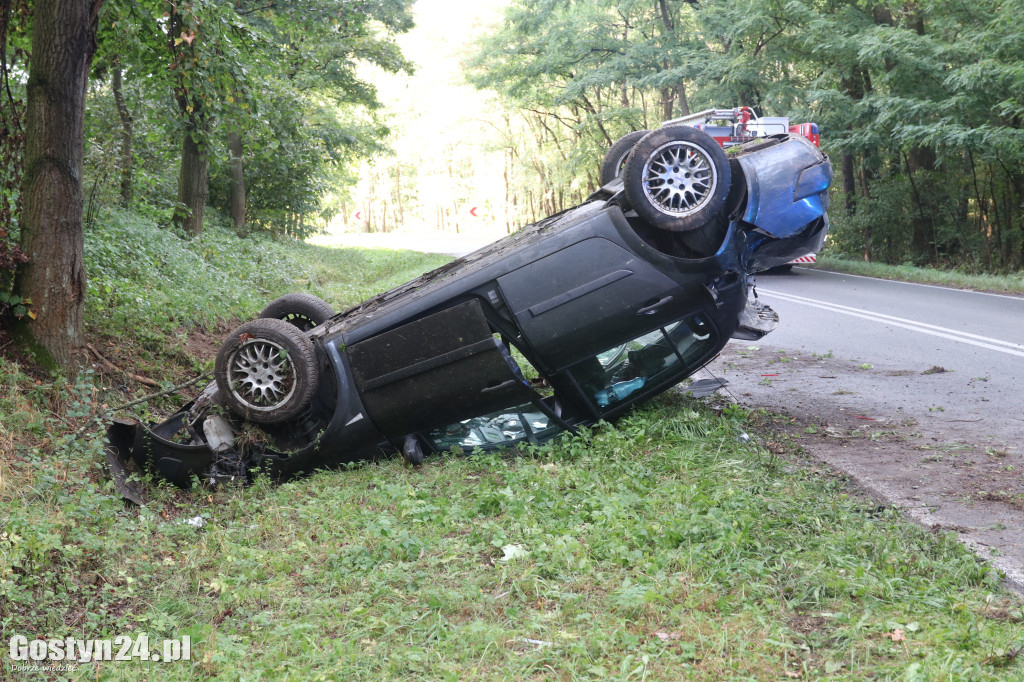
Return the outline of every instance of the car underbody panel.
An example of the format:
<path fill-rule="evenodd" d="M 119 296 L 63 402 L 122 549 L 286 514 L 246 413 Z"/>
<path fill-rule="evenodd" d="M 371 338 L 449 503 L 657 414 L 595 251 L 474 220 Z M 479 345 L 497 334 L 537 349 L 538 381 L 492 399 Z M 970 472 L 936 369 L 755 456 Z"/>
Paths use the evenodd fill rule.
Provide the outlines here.
<path fill-rule="evenodd" d="M 526 227 L 504 239 L 320 322 L 314 319 L 324 304 L 303 318 L 302 344 L 311 343 L 318 382 L 295 416 L 255 423 L 225 407 L 222 392 L 235 390 L 228 373 L 159 425 L 114 422 L 108 433 L 113 461 L 148 465 L 179 485 L 246 479 L 257 469 L 281 477 L 397 449 L 417 464 L 424 454 L 452 448 L 473 449 L 542 441 L 577 426 L 617 416 L 639 402 L 670 388 L 712 359 L 731 338 L 760 338 L 776 325 L 779 317 L 769 308 L 748 298 L 748 275 L 819 249 L 827 231 L 828 188 L 832 175 L 828 158 L 800 136 L 776 135 L 730 149 L 731 184 L 720 209 L 683 231 L 662 230 L 639 216 L 619 178 L 600 189 L 586 203 Z M 288 352 L 282 352 L 274 381 L 290 368 Z M 295 305 L 275 305 L 295 316 Z M 708 159 L 700 156 L 693 168 L 701 169 Z"/>

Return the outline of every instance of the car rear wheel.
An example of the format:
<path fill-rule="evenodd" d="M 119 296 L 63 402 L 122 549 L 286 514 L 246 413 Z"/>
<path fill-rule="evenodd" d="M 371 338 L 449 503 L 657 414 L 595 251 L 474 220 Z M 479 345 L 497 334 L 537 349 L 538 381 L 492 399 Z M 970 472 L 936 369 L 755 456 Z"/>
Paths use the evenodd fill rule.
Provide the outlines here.
<path fill-rule="evenodd" d="M 624 178 L 626 198 L 640 218 L 657 228 L 670 231 L 690 231 L 701 227 L 723 210 L 730 186 L 730 172 L 728 160 L 724 151 L 715 140 L 705 133 L 689 126 L 673 126 L 654 130 L 639 141 L 625 161 Z"/>
<path fill-rule="evenodd" d="M 258 423 L 271 424 L 289 420 L 299 415 L 308 404 L 317 387 L 319 377 L 313 344 L 303 331 L 287 321 L 276 319 L 257 319 L 246 323 L 234 330 L 223 343 L 215 361 L 215 380 L 222 396 L 229 408 L 244 419 Z"/>
<path fill-rule="evenodd" d="M 267 305 L 260 313 L 259 318 L 272 318 L 286 321 L 304 332 L 308 332 L 313 328 L 325 322 L 336 314 L 333 308 L 323 300 L 313 295 L 305 293 L 291 293 L 280 297 Z"/>
<path fill-rule="evenodd" d="M 628 133 L 622 137 L 611 146 L 603 159 L 600 172 L 601 186 L 606 185 L 617 178 L 622 177 L 625 162 L 636 143 L 651 131 L 641 130 Z"/>

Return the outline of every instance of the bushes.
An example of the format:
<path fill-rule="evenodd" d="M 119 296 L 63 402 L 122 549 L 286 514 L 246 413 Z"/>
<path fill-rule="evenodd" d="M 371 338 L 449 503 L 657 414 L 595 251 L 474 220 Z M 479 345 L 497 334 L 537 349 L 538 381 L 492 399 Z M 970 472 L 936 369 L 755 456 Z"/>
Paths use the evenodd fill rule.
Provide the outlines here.
<path fill-rule="evenodd" d="M 182 327 L 212 327 L 219 321 L 231 321 L 255 316 L 269 300 L 288 292 L 310 291 L 340 309 L 374 292 L 404 282 L 425 269 L 443 264 L 448 258 L 401 252 L 375 252 L 317 247 L 287 239 L 279 240 L 256 234 L 242 240 L 234 235 L 225 219 L 212 212 L 201 238 L 192 239 L 158 224 L 161 216 L 110 210 L 99 217 L 95 227 L 86 233 L 85 255 L 89 289 L 86 304 L 87 326 L 113 335 L 162 336 Z"/>

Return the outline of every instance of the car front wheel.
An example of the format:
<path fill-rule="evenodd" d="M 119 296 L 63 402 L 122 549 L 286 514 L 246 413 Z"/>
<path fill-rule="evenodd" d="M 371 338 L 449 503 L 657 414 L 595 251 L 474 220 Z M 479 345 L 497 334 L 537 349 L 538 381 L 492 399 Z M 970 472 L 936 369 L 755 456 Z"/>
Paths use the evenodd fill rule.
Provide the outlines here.
<path fill-rule="evenodd" d="M 624 177 L 626 198 L 640 218 L 656 228 L 676 232 L 695 230 L 705 225 L 724 209 L 730 186 L 730 170 L 728 160 L 722 147 L 707 134 L 689 126 L 671 126 L 652 131 L 637 143 L 625 162 Z"/>
<path fill-rule="evenodd" d="M 603 186 L 622 176 L 625 162 L 636 143 L 650 132 L 647 129 L 628 133 L 615 142 L 606 153 L 603 159 L 600 172 L 601 184 Z"/>
<path fill-rule="evenodd" d="M 246 420 L 264 424 L 283 422 L 299 415 L 309 402 L 316 390 L 319 379 L 313 344 L 304 332 L 286 321 L 277 319 L 257 319 L 246 323 L 234 330 L 223 343 L 215 361 L 215 379 L 223 399 L 231 410 Z"/>

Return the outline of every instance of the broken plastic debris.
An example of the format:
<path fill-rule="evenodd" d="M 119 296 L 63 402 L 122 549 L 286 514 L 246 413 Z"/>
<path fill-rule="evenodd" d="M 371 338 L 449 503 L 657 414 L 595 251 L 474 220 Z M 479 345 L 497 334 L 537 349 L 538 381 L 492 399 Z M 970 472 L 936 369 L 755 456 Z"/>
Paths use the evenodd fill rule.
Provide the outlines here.
<path fill-rule="evenodd" d="M 223 454 L 233 449 L 235 435 L 229 423 L 221 416 L 214 414 L 206 418 L 202 427 L 209 447 L 215 454 Z"/>
<path fill-rule="evenodd" d="M 527 643 L 536 645 L 541 646 L 552 646 L 552 642 L 541 640 L 539 640 L 526 638 L 522 640 Z"/>
<path fill-rule="evenodd" d="M 713 394 L 728 383 L 725 379 L 713 378 L 715 379 L 705 379 L 691 382 L 688 386 L 683 389 L 684 393 L 694 398 L 702 398 Z"/>
<path fill-rule="evenodd" d="M 500 560 L 505 562 L 521 558 L 528 556 L 529 552 L 521 545 L 517 544 L 510 544 L 502 547 L 504 555 Z"/>

